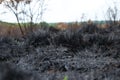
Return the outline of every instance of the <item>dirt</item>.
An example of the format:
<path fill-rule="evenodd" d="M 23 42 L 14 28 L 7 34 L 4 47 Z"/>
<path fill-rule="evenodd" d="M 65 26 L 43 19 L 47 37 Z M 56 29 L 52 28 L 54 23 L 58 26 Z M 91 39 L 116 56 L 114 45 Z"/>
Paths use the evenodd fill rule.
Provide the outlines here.
<path fill-rule="evenodd" d="M 24 39 L 17 39 L 9 37 L 1 37 L 0 40 L 0 80 L 66 80 L 65 77 L 67 76 L 69 80 L 120 80 L 120 30 L 118 25 L 116 29 L 116 27 L 112 27 L 104 30 L 96 28 L 90 29 L 86 27 L 85 28 L 81 28 L 76 31 L 71 32 L 71 30 L 68 30 L 56 32 L 49 31 L 49 35 L 47 31 L 43 30 L 38 31 L 38 33 L 34 33 L 32 36 L 28 36 Z M 95 30 L 93 29 L 98 30 L 97 33 L 90 30 Z M 112 30 L 110 29 L 113 28 Z"/>

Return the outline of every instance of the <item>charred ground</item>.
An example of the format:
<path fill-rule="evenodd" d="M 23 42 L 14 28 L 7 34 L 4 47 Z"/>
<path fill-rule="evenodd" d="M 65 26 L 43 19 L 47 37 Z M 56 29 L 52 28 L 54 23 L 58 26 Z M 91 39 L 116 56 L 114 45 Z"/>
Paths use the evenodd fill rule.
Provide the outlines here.
<path fill-rule="evenodd" d="M 99 28 L 95 25 L 84 25 L 84 26 L 74 30 L 69 28 L 70 29 L 62 30 L 58 30 L 54 28 L 42 28 L 34 32 L 29 34 L 23 38 L 4 37 L 0 37 L 0 67 L 0 80 L 63 80 L 65 76 L 68 76 L 68 80 L 119 80 L 120 78 L 120 27 L 119 25 L 115 26 L 111 26 L 108 28 L 104 28 L 106 29 Z"/>

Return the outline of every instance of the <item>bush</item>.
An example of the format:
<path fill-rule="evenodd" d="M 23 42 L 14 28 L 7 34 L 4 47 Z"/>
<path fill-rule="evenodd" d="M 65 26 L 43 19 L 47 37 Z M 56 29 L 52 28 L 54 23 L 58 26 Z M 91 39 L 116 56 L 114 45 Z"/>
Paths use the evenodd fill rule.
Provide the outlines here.
<path fill-rule="evenodd" d="M 8 61 L 8 60 L 13 58 L 14 57 L 19 57 L 23 55 L 24 53 L 25 55 L 25 51 L 24 47 L 25 49 L 24 42 L 21 41 L 11 37 L 0 37 L 0 61 Z"/>
<path fill-rule="evenodd" d="M 41 29 L 39 29 L 39 30 L 28 35 L 26 39 L 28 40 L 26 40 L 27 42 L 26 41 L 27 45 L 30 45 L 36 47 L 41 46 L 50 45 L 49 38 L 50 40 L 50 36 L 49 31 Z"/>
<path fill-rule="evenodd" d="M 84 47 L 82 39 L 82 35 L 76 32 L 71 30 L 72 29 L 68 29 L 63 31 L 62 31 L 58 33 L 56 37 L 54 37 L 54 41 L 56 45 L 62 46 L 70 48 L 70 50 L 81 49 Z"/>
<path fill-rule="evenodd" d="M 102 30 L 95 25 L 94 24 L 90 25 L 84 24 L 86 25 L 83 25 L 80 29 L 81 34 L 82 33 L 86 33 L 91 34 L 98 33 Z"/>
<path fill-rule="evenodd" d="M 40 27 L 46 27 L 44 28 L 49 27 L 49 24 L 45 22 L 40 22 L 39 26 L 40 24 Z"/>

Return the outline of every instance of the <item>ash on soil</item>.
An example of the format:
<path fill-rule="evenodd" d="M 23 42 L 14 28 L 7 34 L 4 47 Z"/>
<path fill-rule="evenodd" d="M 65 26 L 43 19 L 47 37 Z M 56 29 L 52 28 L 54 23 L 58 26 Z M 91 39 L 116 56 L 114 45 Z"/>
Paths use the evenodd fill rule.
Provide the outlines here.
<path fill-rule="evenodd" d="M 69 29 L 61 31 L 58 30 L 50 31 L 53 30 L 49 28 L 41 29 L 26 36 L 26 37 L 18 39 L 10 37 L 0 37 L 0 80 L 63 80 L 65 76 L 68 76 L 68 80 L 120 80 L 120 26 L 113 26 L 105 29 L 97 28 L 95 24 L 90 26 L 86 25 L 86 26 L 81 27 L 77 30 Z"/>

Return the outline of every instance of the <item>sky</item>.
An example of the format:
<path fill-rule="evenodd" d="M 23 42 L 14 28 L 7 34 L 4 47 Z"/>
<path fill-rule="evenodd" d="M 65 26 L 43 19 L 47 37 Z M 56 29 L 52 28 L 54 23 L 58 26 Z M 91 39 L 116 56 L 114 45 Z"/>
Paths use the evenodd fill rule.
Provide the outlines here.
<path fill-rule="evenodd" d="M 105 19 L 106 11 L 108 7 L 113 5 L 113 2 L 115 2 L 115 0 L 50 0 L 45 4 L 47 4 L 45 13 L 44 14 L 42 19 L 44 20 L 42 21 L 51 22 L 64 22 L 79 21 L 90 20 L 88 19 L 95 20 L 103 20 Z M 0 20 L 8 22 L 16 22 L 16 20 L 15 16 L 11 13 L 10 12 L 5 14 L 3 13 L 4 14 L 0 14 Z M 1 6 L 0 5 L 0 10 L 1 12 L 4 8 L 5 11 L 5 8 Z"/>

